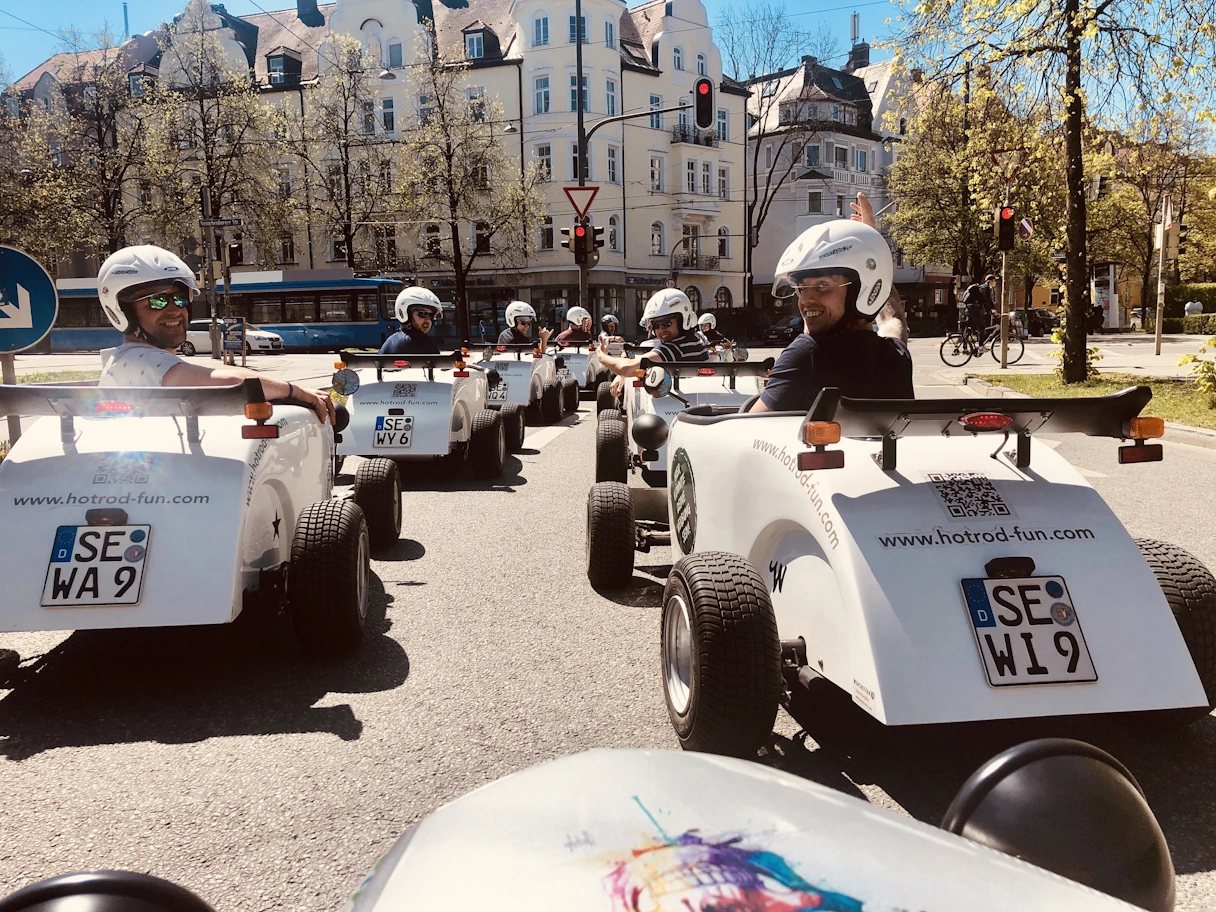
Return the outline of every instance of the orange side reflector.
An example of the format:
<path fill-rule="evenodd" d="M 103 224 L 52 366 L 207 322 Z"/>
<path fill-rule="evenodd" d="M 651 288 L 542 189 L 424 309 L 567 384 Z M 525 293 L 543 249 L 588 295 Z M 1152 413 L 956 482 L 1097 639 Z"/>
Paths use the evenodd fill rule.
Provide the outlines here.
<path fill-rule="evenodd" d="M 640 380 L 645 378 L 645 369 L 639 369 L 635 372 L 635 376 Z"/>
<path fill-rule="evenodd" d="M 454 366 L 456 370 L 463 370 L 467 364 L 463 360 L 459 360 L 454 362 Z"/>
<path fill-rule="evenodd" d="M 242 426 L 242 437 L 246 439 L 277 439 L 279 436 L 279 429 L 277 425 L 265 425 L 256 424 Z"/>
<path fill-rule="evenodd" d="M 337 370 L 345 369 L 346 365 L 345 361 L 334 361 L 334 368 Z"/>
<path fill-rule="evenodd" d="M 257 403 L 247 403 L 244 408 L 244 414 L 247 419 L 264 421 L 272 417 L 273 411 L 273 406 L 268 402 L 261 402 Z"/>
<path fill-rule="evenodd" d="M 1139 440 L 1160 438 L 1164 436 L 1165 426 L 1164 418 L 1142 416 L 1131 418 L 1128 427 L 1128 437 Z"/>
<path fill-rule="evenodd" d="M 807 423 L 804 427 L 804 442 L 809 445 L 821 446 L 839 443 L 841 435 L 841 429 L 839 424 L 833 421 L 814 421 Z"/>

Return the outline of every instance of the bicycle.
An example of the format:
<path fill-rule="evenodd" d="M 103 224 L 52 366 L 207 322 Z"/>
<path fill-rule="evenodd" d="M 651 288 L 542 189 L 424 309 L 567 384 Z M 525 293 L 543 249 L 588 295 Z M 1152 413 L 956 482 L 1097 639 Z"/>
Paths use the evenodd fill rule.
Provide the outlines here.
<path fill-rule="evenodd" d="M 939 352 L 942 361 L 949 366 L 960 367 L 968 363 L 972 357 L 978 357 L 987 351 L 999 362 L 1000 358 L 1000 324 L 994 324 L 988 328 L 982 341 L 973 327 L 960 327 L 959 331 L 948 334 L 942 343 Z M 1008 340 L 1007 364 L 1017 363 L 1024 354 L 1024 341 L 1017 335 L 1011 334 Z"/>

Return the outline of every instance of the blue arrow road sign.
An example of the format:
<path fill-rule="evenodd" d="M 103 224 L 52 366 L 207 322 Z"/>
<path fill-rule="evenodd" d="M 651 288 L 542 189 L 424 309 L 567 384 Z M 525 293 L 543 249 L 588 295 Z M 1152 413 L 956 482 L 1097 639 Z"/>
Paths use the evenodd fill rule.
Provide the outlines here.
<path fill-rule="evenodd" d="M 42 266 L 27 254 L 10 247 L 0 246 L 0 352 L 16 352 L 32 347 L 47 335 L 55 321 L 58 309 L 58 298 L 55 284 Z"/>

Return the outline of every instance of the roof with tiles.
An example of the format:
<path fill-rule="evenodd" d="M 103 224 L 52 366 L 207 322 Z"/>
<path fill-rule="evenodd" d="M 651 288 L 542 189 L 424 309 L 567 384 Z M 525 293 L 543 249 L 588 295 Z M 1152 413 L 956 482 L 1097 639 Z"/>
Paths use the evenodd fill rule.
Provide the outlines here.
<path fill-rule="evenodd" d="M 31 90 L 46 73 L 56 78 L 61 74 L 71 74 L 74 80 L 77 66 L 83 68 L 85 82 L 94 77 L 97 66 L 105 59 L 107 54 L 114 55 L 116 48 L 77 52 L 61 53 L 53 55 L 37 67 L 14 82 L 10 88 L 20 92 Z M 157 32 L 132 37 L 117 50 L 126 57 L 125 63 L 128 70 L 132 70 L 155 58 L 159 51 Z"/>
<path fill-rule="evenodd" d="M 337 5 L 332 3 L 318 6 L 318 10 L 324 16 L 326 24 L 312 27 L 306 25 L 300 20 L 297 8 L 248 15 L 239 18 L 257 28 L 257 43 L 253 64 L 258 82 L 264 85 L 269 83 L 267 58 L 277 51 L 290 50 L 298 54 L 302 65 L 300 79 L 306 82 L 318 76 L 318 48 L 328 36 L 328 20 Z"/>

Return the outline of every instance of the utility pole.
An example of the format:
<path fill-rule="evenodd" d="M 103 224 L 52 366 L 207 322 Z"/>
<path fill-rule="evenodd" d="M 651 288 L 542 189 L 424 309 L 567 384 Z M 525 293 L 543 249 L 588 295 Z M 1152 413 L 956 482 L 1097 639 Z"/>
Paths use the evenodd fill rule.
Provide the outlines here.
<path fill-rule="evenodd" d="M 588 141 L 584 120 L 584 108 L 583 27 L 582 0 L 575 0 L 576 64 L 576 97 L 577 119 L 578 167 L 578 187 L 584 187 L 586 182 L 588 155 L 587 145 Z M 589 311 L 588 264 L 582 262 L 579 266 L 579 291 L 578 304 Z"/>
<path fill-rule="evenodd" d="M 203 236 L 205 249 L 204 260 L 204 282 L 210 317 L 211 358 L 216 359 L 221 358 L 220 342 L 218 329 L 216 293 L 213 271 L 213 266 L 215 243 L 215 229 L 211 227 L 203 227 Z M 202 207 L 204 220 L 210 220 L 212 216 L 212 206 L 209 186 L 204 182 L 201 188 Z"/>

